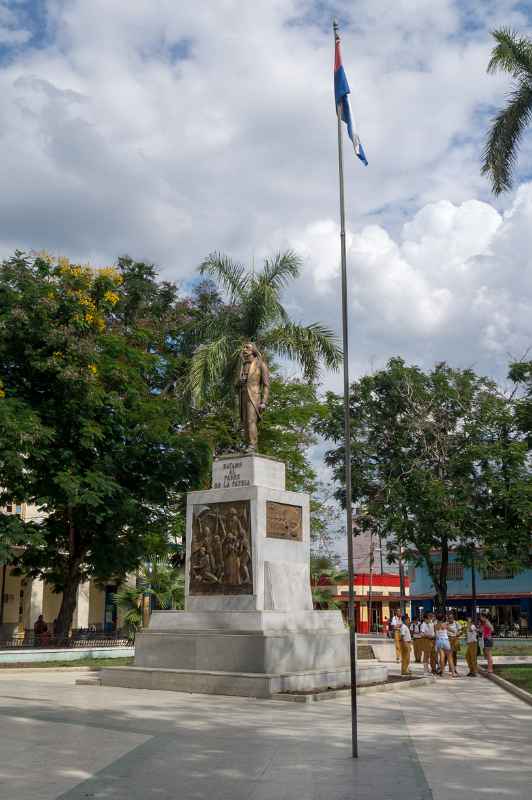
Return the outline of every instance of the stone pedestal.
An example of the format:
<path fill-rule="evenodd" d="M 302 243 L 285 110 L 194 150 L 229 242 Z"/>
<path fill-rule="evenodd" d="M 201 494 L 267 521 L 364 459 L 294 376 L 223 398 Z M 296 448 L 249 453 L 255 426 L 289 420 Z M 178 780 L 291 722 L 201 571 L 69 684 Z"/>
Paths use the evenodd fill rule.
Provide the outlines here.
<path fill-rule="evenodd" d="M 272 692 L 301 688 L 334 687 L 348 683 L 349 641 L 340 611 L 313 611 L 309 571 L 310 527 L 308 495 L 285 491 L 285 471 L 283 463 L 258 455 L 219 458 L 213 465 L 212 490 L 189 493 L 187 505 L 187 534 L 185 611 L 155 611 L 147 629 L 137 635 L 134 673 L 125 668 L 104 669 L 103 678 L 105 684 L 268 697 Z"/>

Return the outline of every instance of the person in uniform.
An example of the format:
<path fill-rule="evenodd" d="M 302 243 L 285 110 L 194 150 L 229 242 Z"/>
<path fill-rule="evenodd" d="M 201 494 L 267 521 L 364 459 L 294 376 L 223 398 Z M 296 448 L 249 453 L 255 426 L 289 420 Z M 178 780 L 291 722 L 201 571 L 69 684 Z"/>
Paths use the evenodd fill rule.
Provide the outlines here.
<path fill-rule="evenodd" d="M 411 674 L 410 670 L 411 644 L 411 636 L 409 624 L 409 619 L 407 615 L 403 615 L 401 622 L 401 625 L 399 629 L 401 658 L 401 676 L 407 676 Z"/>
<path fill-rule="evenodd" d="M 419 617 L 418 619 L 413 621 L 410 626 L 410 630 L 413 642 L 413 647 L 415 662 L 417 663 L 421 663 L 423 651 L 423 640 L 421 630 L 422 621 Z"/>
<path fill-rule="evenodd" d="M 466 659 L 469 670 L 468 677 L 478 677 L 478 666 L 477 662 L 478 644 L 478 629 L 471 618 L 468 618 L 466 632 L 466 643 L 467 647 L 466 652 Z"/>
<path fill-rule="evenodd" d="M 428 674 L 435 671 L 436 664 L 435 661 L 435 630 L 431 614 L 427 613 L 423 615 L 423 621 L 421 625 L 421 630 L 423 646 L 423 657 L 424 673 Z"/>
<path fill-rule="evenodd" d="M 394 640 L 396 657 L 396 661 L 399 662 L 401 657 L 401 648 L 400 644 L 401 640 L 400 634 L 401 620 L 400 610 L 398 608 L 394 613 L 390 624 L 393 635 Z"/>
<path fill-rule="evenodd" d="M 460 637 L 462 633 L 461 627 L 455 619 L 453 613 L 449 613 L 447 619 L 448 624 L 447 628 L 451 647 L 451 655 L 452 665 L 451 674 L 456 677 L 458 676 L 457 667 L 458 655 L 460 648 Z"/>

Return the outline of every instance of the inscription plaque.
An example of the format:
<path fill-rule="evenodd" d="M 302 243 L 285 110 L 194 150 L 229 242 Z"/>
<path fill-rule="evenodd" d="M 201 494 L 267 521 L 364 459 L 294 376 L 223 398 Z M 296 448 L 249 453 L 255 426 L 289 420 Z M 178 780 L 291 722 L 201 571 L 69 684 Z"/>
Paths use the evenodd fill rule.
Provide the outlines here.
<path fill-rule="evenodd" d="M 233 460 L 225 460 L 216 464 L 212 489 L 249 487 L 251 483 L 250 476 L 250 466 L 241 460 L 243 459 L 237 459 Z"/>
<path fill-rule="evenodd" d="M 230 595 L 253 594 L 250 523 L 250 501 L 237 501 L 193 505 L 193 513 L 189 591 L 190 595 L 202 595 L 211 594 Z"/>
<path fill-rule="evenodd" d="M 297 541 L 302 541 L 302 507 L 270 501 L 266 503 L 266 537 L 275 538 Z"/>

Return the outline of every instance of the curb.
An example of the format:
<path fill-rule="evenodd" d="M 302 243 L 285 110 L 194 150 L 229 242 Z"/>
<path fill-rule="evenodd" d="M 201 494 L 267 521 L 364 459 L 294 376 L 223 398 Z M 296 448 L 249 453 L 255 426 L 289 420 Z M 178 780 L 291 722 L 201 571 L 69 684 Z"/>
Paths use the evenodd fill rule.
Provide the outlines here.
<path fill-rule="evenodd" d="M 12 666 L 14 667 L 0 667 L 0 676 L 4 673 L 35 674 L 39 674 L 51 672 L 97 672 L 101 670 L 101 667 L 85 666 L 61 667 L 47 667 L 33 668 L 19 667 Z"/>
<path fill-rule="evenodd" d="M 517 698 L 521 700 L 530 706 L 532 706 L 532 695 L 509 681 L 493 673 L 489 673 L 485 670 L 479 670 L 481 675 L 488 680 L 493 682 Z"/>
<path fill-rule="evenodd" d="M 437 680 L 433 676 L 424 676 L 402 682 L 384 683 L 372 686 L 365 686 L 357 687 L 357 695 L 366 695 L 395 691 L 398 689 L 415 688 L 433 683 Z M 339 689 L 326 692 L 320 692 L 313 694 L 307 694 L 303 695 L 299 694 L 283 693 L 273 695 L 270 699 L 290 702 L 309 703 L 338 698 L 350 695 L 350 689 Z"/>

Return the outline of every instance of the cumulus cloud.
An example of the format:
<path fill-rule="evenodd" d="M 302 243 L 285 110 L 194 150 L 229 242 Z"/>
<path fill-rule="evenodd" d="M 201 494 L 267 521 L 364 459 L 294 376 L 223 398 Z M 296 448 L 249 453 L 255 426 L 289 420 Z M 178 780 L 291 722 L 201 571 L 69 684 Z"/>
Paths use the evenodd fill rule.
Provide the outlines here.
<path fill-rule="evenodd" d="M 311 280 L 302 281 L 286 301 L 303 320 L 319 319 L 338 328 L 338 305 L 333 283 L 337 272 L 336 215 L 337 204 L 336 129 L 332 97 L 331 5 L 317 0 L 214 0 L 193 4 L 162 0 L 47 0 L 38 21 L 28 11 L 37 4 L 0 0 L 1 219 L 0 256 L 19 248 L 45 249 L 104 264 L 123 252 L 158 262 L 166 277 L 187 281 L 204 255 L 216 248 L 248 261 L 289 242 L 302 252 Z M 505 95 L 507 80 L 485 74 L 491 43 L 488 30 L 503 23 L 527 32 L 527 19 L 519 0 L 381 0 L 338 0 L 334 7 L 342 22 L 344 57 L 370 168 L 364 170 L 346 149 L 346 176 L 356 369 L 393 352 L 425 358 L 435 357 L 503 360 L 506 349 L 521 346 L 526 304 L 522 297 L 524 255 L 518 271 L 516 259 L 531 235 L 524 221 L 529 213 L 528 189 L 495 206 L 488 196 L 488 182 L 479 175 L 480 154 L 487 119 Z M 520 160 L 524 174 L 532 167 L 531 148 L 525 145 Z M 466 349 L 459 335 L 469 336 Z"/>
<path fill-rule="evenodd" d="M 353 346 L 359 368 L 368 368 L 361 360 L 361 351 L 382 362 L 391 355 L 402 354 L 426 366 L 439 359 L 464 366 L 473 365 L 485 372 L 503 377 L 510 357 L 520 357 L 530 343 L 532 311 L 532 281 L 529 258 L 532 223 L 532 182 L 521 186 L 510 208 L 503 215 L 487 202 L 469 200 L 457 205 L 444 200 L 426 205 L 403 225 L 395 239 L 380 225 L 370 225 L 357 232 L 348 231 L 347 241 Z M 338 294 L 339 230 L 334 220 L 310 223 L 293 243 L 305 256 L 305 272 L 313 281 L 316 294 L 331 308 Z"/>

